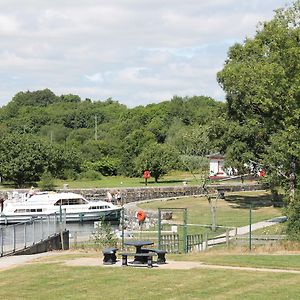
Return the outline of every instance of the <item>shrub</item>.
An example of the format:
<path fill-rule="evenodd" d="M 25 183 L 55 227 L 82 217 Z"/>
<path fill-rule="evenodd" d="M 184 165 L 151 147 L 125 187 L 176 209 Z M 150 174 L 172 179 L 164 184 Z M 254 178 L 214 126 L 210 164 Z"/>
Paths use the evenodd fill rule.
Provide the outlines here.
<path fill-rule="evenodd" d="M 54 183 L 54 179 L 49 171 L 45 171 L 41 176 L 41 178 L 39 184 L 40 189 L 44 191 L 50 191 L 54 190 L 55 186 Z"/>
<path fill-rule="evenodd" d="M 65 169 L 63 172 L 63 173 L 61 177 L 61 179 L 67 180 L 67 179 L 71 180 L 75 180 L 78 179 L 78 173 L 76 172 L 72 169 Z"/>
<path fill-rule="evenodd" d="M 96 171 L 92 170 L 88 170 L 80 174 L 80 178 L 84 179 L 93 180 L 101 180 L 102 178 L 102 174 Z"/>
<path fill-rule="evenodd" d="M 94 243 L 96 247 L 97 248 L 102 249 L 100 248 L 111 247 L 116 247 L 117 243 L 117 238 L 113 231 L 112 230 L 111 226 L 109 223 L 105 223 L 103 219 L 99 219 L 101 220 L 97 223 L 95 231 L 92 236 L 91 239 Z"/>

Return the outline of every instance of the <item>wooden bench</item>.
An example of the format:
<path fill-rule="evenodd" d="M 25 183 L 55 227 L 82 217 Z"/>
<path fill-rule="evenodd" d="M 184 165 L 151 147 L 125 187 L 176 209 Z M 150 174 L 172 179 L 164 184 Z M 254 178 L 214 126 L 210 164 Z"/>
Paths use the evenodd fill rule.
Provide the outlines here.
<path fill-rule="evenodd" d="M 141 260 L 137 260 L 137 258 L 146 258 L 147 260 L 147 266 L 150 268 L 154 267 L 153 266 L 153 256 L 156 256 L 157 254 L 152 252 L 146 253 L 138 253 L 124 252 L 120 252 L 122 253 L 118 253 L 122 256 L 122 266 L 127 266 L 127 260 L 128 256 L 134 256 L 135 260 L 134 260 L 133 264 L 138 263 L 142 263 L 142 261 Z"/>
<path fill-rule="evenodd" d="M 115 248 L 111 247 L 112 248 L 106 248 L 102 250 L 104 256 L 103 260 L 103 264 L 108 265 L 110 265 L 116 263 L 117 259 L 116 256 L 116 251 L 119 249 Z"/>

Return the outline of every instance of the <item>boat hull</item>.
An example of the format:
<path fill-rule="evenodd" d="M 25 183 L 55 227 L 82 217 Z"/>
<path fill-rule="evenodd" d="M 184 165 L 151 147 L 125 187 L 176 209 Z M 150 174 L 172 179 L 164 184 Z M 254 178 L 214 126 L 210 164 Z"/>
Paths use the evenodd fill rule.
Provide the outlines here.
<path fill-rule="evenodd" d="M 116 209 L 112 210 L 105 211 L 81 212 L 66 212 L 66 222 L 84 222 L 97 221 L 101 220 L 109 222 L 119 223 L 120 219 L 120 213 L 121 209 Z M 0 224 L 10 224 L 23 222 L 32 220 L 41 217 L 54 216 L 54 214 L 50 215 L 42 214 L 14 214 L 10 215 L 0 214 Z M 56 213 L 56 217 L 59 221 L 60 216 L 59 213 Z"/>

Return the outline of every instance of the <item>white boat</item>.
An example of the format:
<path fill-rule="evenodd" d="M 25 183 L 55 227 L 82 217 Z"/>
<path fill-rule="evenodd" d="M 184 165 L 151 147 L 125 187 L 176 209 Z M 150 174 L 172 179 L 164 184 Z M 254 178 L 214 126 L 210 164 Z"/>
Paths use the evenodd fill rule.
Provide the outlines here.
<path fill-rule="evenodd" d="M 98 221 L 102 219 L 106 221 L 119 221 L 121 207 L 116 206 L 112 203 L 104 201 L 89 201 L 79 194 L 68 192 L 54 193 L 56 192 L 38 192 L 33 195 L 15 193 L 8 199 L 4 201 L 3 209 L 0 213 L 0 224 L 16 223 L 29 220 L 38 217 L 56 213 L 58 214 L 65 209 L 66 219 L 67 222 Z"/>

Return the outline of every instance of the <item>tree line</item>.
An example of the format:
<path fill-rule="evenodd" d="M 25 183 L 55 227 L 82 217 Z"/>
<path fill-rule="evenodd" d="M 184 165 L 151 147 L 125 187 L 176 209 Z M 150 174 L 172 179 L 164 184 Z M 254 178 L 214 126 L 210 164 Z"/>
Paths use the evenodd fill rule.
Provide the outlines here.
<path fill-rule="evenodd" d="M 86 176 L 91 179 L 101 175 L 111 175 L 140 176 L 146 169 L 151 171 L 154 178 L 158 180 L 161 175 L 172 169 L 196 168 L 204 164 L 202 157 L 211 152 L 218 145 L 214 141 L 214 129 L 217 119 L 224 115 L 225 104 L 204 96 L 184 97 L 174 97 L 169 101 L 137 107 L 130 109 L 114 100 L 94 101 L 87 99 L 82 100 L 78 95 L 65 95 L 57 96 L 50 89 L 22 92 L 17 93 L 8 104 L 0 108 L 0 117 L 1 121 L 0 134 L 1 139 L 0 152 L 1 163 L 0 172 L 2 178 L 15 182 L 20 186 L 26 183 L 39 180 L 44 172 L 50 172 L 54 177 L 75 179 L 79 176 Z"/>

